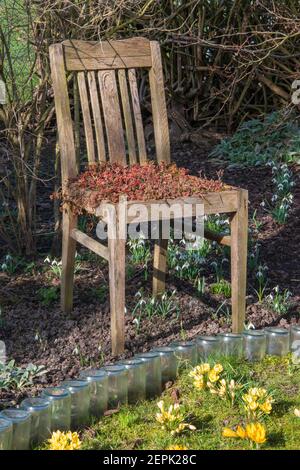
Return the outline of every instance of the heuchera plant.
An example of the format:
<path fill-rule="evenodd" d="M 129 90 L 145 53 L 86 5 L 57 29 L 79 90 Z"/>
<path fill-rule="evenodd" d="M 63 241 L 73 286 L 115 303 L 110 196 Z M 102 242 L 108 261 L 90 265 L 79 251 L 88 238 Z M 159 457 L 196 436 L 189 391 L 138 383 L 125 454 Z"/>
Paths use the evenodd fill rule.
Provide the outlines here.
<path fill-rule="evenodd" d="M 127 199 L 141 202 L 153 200 L 175 199 L 181 197 L 191 197 L 200 196 L 204 193 L 221 191 L 230 187 L 223 184 L 220 179 L 214 180 L 189 175 L 187 170 L 182 168 L 178 168 L 175 164 L 167 165 L 163 163 L 158 164 L 150 162 L 142 165 L 138 164 L 130 166 L 126 166 L 116 163 L 109 163 L 94 165 L 90 166 L 87 170 L 74 179 L 69 181 L 65 190 L 53 196 L 61 198 L 63 202 L 71 205 L 76 212 L 81 213 L 84 208 L 95 209 L 101 202 L 106 201 L 117 203 L 121 195 L 126 195 Z"/>

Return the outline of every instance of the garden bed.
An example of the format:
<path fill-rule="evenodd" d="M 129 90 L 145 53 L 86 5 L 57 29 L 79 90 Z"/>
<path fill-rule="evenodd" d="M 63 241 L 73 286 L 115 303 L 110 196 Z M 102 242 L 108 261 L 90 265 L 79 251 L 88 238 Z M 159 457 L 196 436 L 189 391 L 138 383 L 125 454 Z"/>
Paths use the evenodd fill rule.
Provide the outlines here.
<path fill-rule="evenodd" d="M 14 358 L 18 364 L 24 366 L 31 362 L 45 366 L 48 373 L 36 379 L 33 386 L 7 392 L 2 390 L 0 395 L 1 407 L 20 402 L 22 397 L 35 394 L 46 385 L 57 384 L 67 377 L 76 377 L 80 368 L 92 365 L 98 366 L 114 360 L 109 353 L 111 347 L 109 334 L 110 322 L 107 283 L 108 276 L 106 263 L 81 251 L 76 263 L 77 267 L 75 282 L 75 307 L 71 317 L 62 315 L 59 304 L 59 273 L 55 271 L 55 265 L 43 261 L 47 254 L 33 262 L 20 263 L 11 273 L 1 273 L 1 338 L 5 341 L 9 357 Z M 300 237 L 300 208 L 299 171 L 297 167 L 293 169 L 295 182 L 293 210 L 285 226 L 279 226 L 260 205 L 264 199 L 271 199 L 273 192 L 271 168 L 259 167 L 244 168 L 205 158 L 209 145 L 206 141 L 205 154 L 199 147 L 188 144 L 179 144 L 173 148 L 173 156 L 178 165 L 189 168 L 195 176 L 201 170 L 207 177 L 216 178 L 216 169 L 224 168 L 223 182 L 249 189 L 250 205 L 250 225 L 254 233 L 253 213 L 257 208 L 257 218 L 262 225 L 254 237 L 261 245 L 259 263 L 268 265 L 267 277 L 268 283 L 266 295 L 278 284 L 281 290 L 287 289 L 291 291 L 290 304 L 286 313 L 278 313 L 266 302 L 259 303 L 253 287 L 257 288 L 255 274 L 249 271 L 247 307 L 247 321 L 253 323 L 256 328 L 279 324 L 283 326 L 299 321 L 300 279 L 300 255 L 299 251 Z M 149 296 L 151 287 L 151 262 L 148 263 L 148 276 L 146 280 L 142 264 L 130 264 L 128 269 L 126 331 L 126 356 L 184 337 L 192 338 L 200 334 L 213 334 L 230 329 L 229 301 L 223 293 L 212 293 L 210 286 L 216 282 L 216 273 L 211 263 L 216 260 L 220 263 L 224 256 L 224 251 L 213 251 L 207 254 L 207 261 L 201 274 L 206 278 L 205 293 L 200 295 L 192 280 L 178 277 L 180 273 L 173 269 L 167 279 L 167 288 L 170 293 L 175 289 L 173 308 L 165 317 L 153 315 L 143 319 L 138 328 L 132 313 L 139 299 L 134 295 L 142 288 L 145 296 Z M 49 183 L 46 192 L 44 186 L 39 187 L 43 198 L 39 203 L 39 212 L 42 216 L 41 225 L 46 233 L 51 222 L 52 210 L 49 196 L 53 190 Z M 223 266 L 224 278 L 229 279 L 228 263 Z M 44 236 L 44 252 L 49 254 L 49 244 Z"/>

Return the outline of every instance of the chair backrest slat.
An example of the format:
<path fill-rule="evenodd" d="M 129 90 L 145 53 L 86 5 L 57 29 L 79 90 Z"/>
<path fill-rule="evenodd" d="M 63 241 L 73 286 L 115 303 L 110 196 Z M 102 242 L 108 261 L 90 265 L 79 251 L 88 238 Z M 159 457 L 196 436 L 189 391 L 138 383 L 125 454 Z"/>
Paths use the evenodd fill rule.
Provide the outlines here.
<path fill-rule="evenodd" d="M 169 133 L 167 113 L 164 86 L 163 74 L 161 56 L 159 44 L 154 41 L 150 43 L 152 59 L 152 66 L 149 72 L 149 76 L 151 96 L 154 129 L 157 157 L 158 162 L 163 162 L 170 163 L 170 150 Z"/>
<path fill-rule="evenodd" d="M 126 158 L 124 136 L 120 106 L 116 78 L 114 70 L 102 70 L 98 72 L 99 85 L 103 109 L 108 146 L 109 156 L 111 163 L 118 162 L 126 165 Z"/>
<path fill-rule="evenodd" d="M 156 159 L 160 162 L 170 163 L 170 148 L 168 122 L 160 48 L 158 43 L 144 38 L 133 38 L 124 40 L 97 42 L 70 40 L 50 46 L 50 59 L 62 161 L 62 170 L 64 178 L 74 177 L 77 172 L 71 105 L 75 115 L 76 128 L 78 131 L 78 109 L 74 93 L 74 100 L 68 98 L 68 84 L 77 79 L 88 160 L 90 164 L 109 160 L 123 164 L 143 163 L 147 161 L 147 152 L 139 93 L 138 78 L 146 83 L 148 74 L 151 94 L 152 114 L 156 152 Z M 140 73 L 136 74 L 136 69 L 145 69 Z M 80 138 L 81 132 L 76 133 Z"/>
<path fill-rule="evenodd" d="M 151 67 L 151 56 L 149 39 L 141 38 L 133 38 L 125 40 L 113 41 L 93 42 L 74 40 L 68 40 L 63 42 L 65 53 L 65 60 L 66 70 L 70 71 L 99 70 L 144 67 Z"/>
<path fill-rule="evenodd" d="M 97 83 L 95 73 L 96 72 L 92 71 L 87 73 L 90 92 L 92 110 L 93 112 L 94 125 L 95 129 L 96 139 L 98 154 L 98 158 L 100 162 L 106 162 L 106 156 L 104 136 L 102 120 L 101 116 L 100 103 L 97 87 Z"/>
<path fill-rule="evenodd" d="M 134 131 L 130 101 L 130 97 L 128 91 L 127 79 L 126 74 L 126 69 L 119 69 L 118 74 L 119 84 L 123 111 L 125 126 L 127 137 L 129 160 L 131 164 L 137 163 L 136 146 L 135 142 Z"/>
<path fill-rule="evenodd" d="M 83 118 L 84 128 L 85 130 L 86 142 L 88 157 L 89 164 L 93 164 L 96 163 L 94 143 L 93 130 L 90 111 L 88 92 L 86 84 L 86 78 L 84 72 L 79 72 L 77 75 L 79 93 L 80 97 Z"/>
<path fill-rule="evenodd" d="M 147 161 L 147 155 L 145 141 L 144 133 L 140 103 L 137 82 L 136 76 L 135 69 L 128 69 L 128 77 L 131 93 L 133 112 L 134 117 L 135 121 L 137 140 L 138 147 L 139 151 L 139 160 L 142 164 Z"/>

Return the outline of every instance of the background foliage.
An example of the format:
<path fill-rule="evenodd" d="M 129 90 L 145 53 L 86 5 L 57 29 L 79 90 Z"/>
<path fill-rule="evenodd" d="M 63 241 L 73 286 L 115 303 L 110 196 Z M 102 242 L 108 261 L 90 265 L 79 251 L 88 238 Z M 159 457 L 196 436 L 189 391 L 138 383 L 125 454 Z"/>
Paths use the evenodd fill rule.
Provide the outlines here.
<path fill-rule="evenodd" d="M 48 130 L 54 122 L 53 96 L 49 71 L 48 48 L 50 44 L 70 37 L 94 40 L 121 38 L 140 35 L 159 40 L 162 46 L 167 95 L 171 118 L 184 127 L 195 126 L 203 128 L 213 126 L 231 131 L 240 123 L 253 117 L 290 105 L 291 84 L 299 74 L 300 0 L 284 0 L 278 3 L 267 0 L 102 0 L 45 0 L 41 2 L 33 0 L 2 0 L 0 7 L 0 78 L 6 82 L 8 91 L 8 104 L 0 108 L 0 163 L 1 169 L 0 208 L 0 236 L 9 246 L 11 251 L 29 254 L 35 252 L 36 208 L 36 197 L 37 185 L 43 178 L 43 150 L 49 138 Z M 53 161 L 52 177 L 58 174 L 58 153 Z"/>

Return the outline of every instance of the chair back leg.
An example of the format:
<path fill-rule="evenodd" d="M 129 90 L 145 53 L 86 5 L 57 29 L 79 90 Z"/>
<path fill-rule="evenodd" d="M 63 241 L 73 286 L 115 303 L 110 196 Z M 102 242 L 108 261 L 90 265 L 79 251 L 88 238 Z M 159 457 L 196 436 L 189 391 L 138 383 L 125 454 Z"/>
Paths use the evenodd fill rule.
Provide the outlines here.
<path fill-rule="evenodd" d="M 62 265 L 61 288 L 61 306 L 64 313 L 69 314 L 73 307 L 73 294 L 74 274 L 74 270 L 76 246 L 76 241 L 71 238 L 71 232 L 77 225 L 77 217 L 72 213 L 70 209 L 67 209 L 63 214 L 62 237 Z"/>
<path fill-rule="evenodd" d="M 154 250 L 153 273 L 153 295 L 158 296 L 162 295 L 165 291 L 165 281 L 167 269 L 167 259 L 168 239 L 160 239 L 155 242 Z"/>

